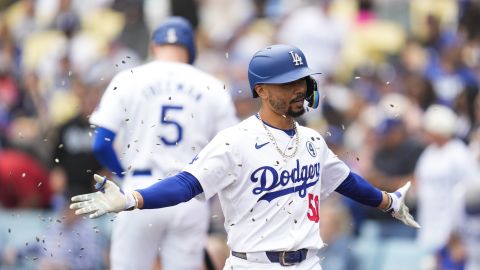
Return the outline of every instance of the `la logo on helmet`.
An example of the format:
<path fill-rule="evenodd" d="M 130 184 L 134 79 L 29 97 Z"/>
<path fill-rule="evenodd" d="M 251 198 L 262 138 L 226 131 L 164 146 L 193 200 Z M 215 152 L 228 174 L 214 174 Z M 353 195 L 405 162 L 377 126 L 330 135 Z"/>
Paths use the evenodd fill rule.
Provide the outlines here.
<path fill-rule="evenodd" d="M 303 65 L 303 61 L 301 56 L 300 56 L 296 53 L 293 51 L 289 51 L 290 54 L 292 58 L 292 60 L 295 65 L 295 66 L 302 65 Z"/>

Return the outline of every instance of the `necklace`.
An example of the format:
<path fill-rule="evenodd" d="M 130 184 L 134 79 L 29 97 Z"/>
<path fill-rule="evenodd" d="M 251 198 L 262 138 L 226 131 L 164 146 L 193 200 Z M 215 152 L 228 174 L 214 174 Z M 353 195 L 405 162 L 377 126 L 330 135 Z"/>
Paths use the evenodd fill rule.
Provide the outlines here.
<path fill-rule="evenodd" d="M 292 120 L 294 130 L 295 134 L 294 133 L 295 139 L 295 148 L 292 154 L 289 155 L 285 154 L 285 151 L 282 151 L 277 144 L 275 137 L 273 135 L 267 127 L 262 119 L 259 114 L 260 113 L 256 113 L 258 118 L 261 122 L 269 138 L 269 139 L 274 145 L 279 154 L 285 159 L 287 159 L 291 158 L 295 156 L 299 147 L 299 134 L 297 128 L 297 124 L 296 122 Z"/>

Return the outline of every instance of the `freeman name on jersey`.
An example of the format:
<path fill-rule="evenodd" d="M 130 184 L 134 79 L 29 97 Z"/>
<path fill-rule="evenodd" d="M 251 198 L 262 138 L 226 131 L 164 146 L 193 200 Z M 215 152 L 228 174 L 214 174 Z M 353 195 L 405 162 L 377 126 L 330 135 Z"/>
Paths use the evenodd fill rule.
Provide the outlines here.
<path fill-rule="evenodd" d="M 159 81 L 155 84 L 144 88 L 140 91 L 145 99 L 149 99 L 161 95 L 167 95 L 183 93 L 191 97 L 198 102 L 202 97 L 202 93 L 196 89 L 194 85 L 187 86 L 179 82 L 173 81 Z"/>

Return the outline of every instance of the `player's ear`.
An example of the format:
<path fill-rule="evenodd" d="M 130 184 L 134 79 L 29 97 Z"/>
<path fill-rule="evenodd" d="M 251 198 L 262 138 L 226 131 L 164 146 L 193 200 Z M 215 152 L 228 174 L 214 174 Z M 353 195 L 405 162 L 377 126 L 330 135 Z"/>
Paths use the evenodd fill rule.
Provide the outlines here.
<path fill-rule="evenodd" d="M 155 57 L 157 49 L 158 46 L 152 42 L 149 43 L 149 47 L 150 55 L 154 57 Z"/>
<path fill-rule="evenodd" d="M 152 57 L 154 54 L 154 44 L 150 42 L 149 45 L 149 52 Z"/>
<path fill-rule="evenodd" d="M 261 99 L 265 99 L 267 97 L 267 93 L 265 88 L 263 84 L 259 84 L 255 85 L 255 90 L 258 95 Z"/>

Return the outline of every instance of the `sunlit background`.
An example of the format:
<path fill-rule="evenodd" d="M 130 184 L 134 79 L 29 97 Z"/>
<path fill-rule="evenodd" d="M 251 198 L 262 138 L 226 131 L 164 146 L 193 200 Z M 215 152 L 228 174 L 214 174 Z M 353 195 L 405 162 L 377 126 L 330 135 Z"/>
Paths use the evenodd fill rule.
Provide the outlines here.
<path fill-rule="evenodd" d="M 480 161 L 480 1 L 454 0 L 200 0 L 0 0 L 0 269 L 108 269 L 109 240 L 114 214 L 92 221 L 72 214 L 66 207 L 69 196 L 92 191 L 92 173 L 108 174 L 91 154 L 91 128 L 87 121 L 110 79 L 120 71 L 149 61 L 149 37 L 154 28 L 169 15 L 185 16 L 196 27 L 199 53 L 195 65 L 223 80 L 235 103 L 238 117 L 242 119 L 256 112 L 259 105 L 252 99 L 247 79 L 247 64 L 254 52 L 273 43 L 291 44 L 303 49 L 310 67 L 323 73 L 316 77 L 320 83 L 321 107 L 304 115 L 300 122 L 319 131 L 325 138 L 332 150 L 355 171 L 383 190 L 393 191 L 409 180 L 414 184 L 406 203 L 423 228 L 419 230 L 410 229 L 380 210 L 368 208 L 336 195 L 321 203 L 320 222 L 322 237 L 328 246 L 319 252 L 324 270 L 406 270 L 419 269 L 480 270 L 480 179 L 477 167 Z M 225 243 L 222 214 L 217 200 L 213 200 L 208 250 L 217 268 L 221 269 L 229 251 Z"/>

